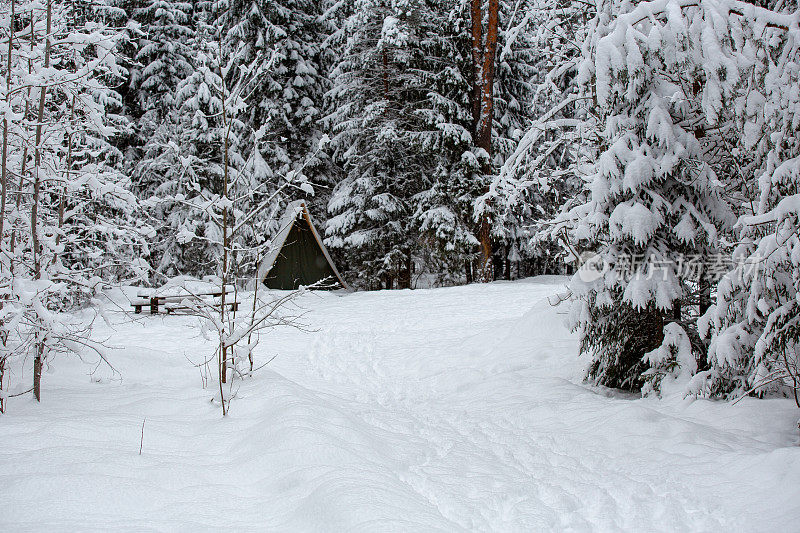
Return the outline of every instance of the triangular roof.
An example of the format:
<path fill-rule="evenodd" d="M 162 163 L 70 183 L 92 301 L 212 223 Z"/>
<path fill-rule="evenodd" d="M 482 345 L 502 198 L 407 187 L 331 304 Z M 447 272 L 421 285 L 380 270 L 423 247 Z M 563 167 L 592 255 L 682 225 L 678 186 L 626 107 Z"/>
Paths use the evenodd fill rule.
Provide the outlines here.
<path fill-rule="evenodd" d="M 307 207 L 305 200 L 296 200 L 289 204 L 279 224 L 279 230 L 274 238 L 269 252 L 266 256 L 259 268 L 258 275 L 259 282 L 263 282 L 275 263 L 293 226 L 301 215 L 305 218 L 319 247 L 342 287 L 346 289 L 349 288 L 338 271 L 324 244 L 317 231 Z"/>

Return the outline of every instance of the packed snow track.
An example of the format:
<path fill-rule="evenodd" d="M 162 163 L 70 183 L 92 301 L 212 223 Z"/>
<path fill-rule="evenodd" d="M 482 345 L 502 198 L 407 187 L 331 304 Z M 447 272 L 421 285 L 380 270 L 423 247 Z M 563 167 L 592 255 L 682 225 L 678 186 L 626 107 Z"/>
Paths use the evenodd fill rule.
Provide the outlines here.
<path fill-rule="evenodd" d="M 798 412 L 789 400 L 746 400 L 736 405 L 702 400 L 643 399 L 585 385 L 580 379 L 585 361 L 577 356 L 577 340 L 563 325 L 563 312 L 546 301 L 563 286 L 564 278 L 536 278 L 522 281 L 427 290 L 305 294 L 299 301 L 308 328 L 275 330 L 262 338 L 256 361 L 275 360 L 238 386 L 228 418 L 222 418 L 211 388 L 203 389 L 198 363 L 213 352 L 213 343 L 200 336 L 194 318 L 177 316 L 140 317 L 133 323 L 108 304 L 111 325 L 98 321 L 94 334 L 116 348 L 111 354 L 123 380 L 76 358 L 55 359 L 44 379 L 43 402 L 37 405 L 28 397 L 11 400 L 9 413 L 0 419 L 0 531 L 153 530 L 396 531 L 795 531 L 800 513 L 800 454 L 795 427 Z"/>

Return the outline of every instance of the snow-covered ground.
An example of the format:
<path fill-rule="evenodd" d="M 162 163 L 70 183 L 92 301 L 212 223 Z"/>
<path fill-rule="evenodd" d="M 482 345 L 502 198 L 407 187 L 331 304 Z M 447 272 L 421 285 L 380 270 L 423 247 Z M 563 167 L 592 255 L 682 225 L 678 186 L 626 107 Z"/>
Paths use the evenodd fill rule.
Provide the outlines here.
<path fill-rule="evenodd" d="M 735 406 L 720 402 L 641 399 L 581 384 L 576 339 L 564 328 L 559 311 L 546 303 L 564 279 L 536 279 L 430 290 L 307 294 L 299 300 L 314 331 L 281 330 L 264 337 L 257 359 L 275 361 L 240 386 L 228 418 L 222 419 L 193 364 L 214 351 L 188 317 L 142 317 L 134 323 L 98 324 L 97 335 L 120 347 L 112 355 L 123 381 L 109 380 L 106 369 L 89 378 L 91 367 L 71 357 L 56 361 L 45 379 L 41 406 L 27 398 L 11 400 L 10 412 L 0 419 L 0 531 L 173 530 L 368 531 L 617 531 L 796 531 L 800 508 L 800 454 L 793 401 L 748 399 Z M 143 453 L 139 455 L 142 423 L 145 419 Z"/>

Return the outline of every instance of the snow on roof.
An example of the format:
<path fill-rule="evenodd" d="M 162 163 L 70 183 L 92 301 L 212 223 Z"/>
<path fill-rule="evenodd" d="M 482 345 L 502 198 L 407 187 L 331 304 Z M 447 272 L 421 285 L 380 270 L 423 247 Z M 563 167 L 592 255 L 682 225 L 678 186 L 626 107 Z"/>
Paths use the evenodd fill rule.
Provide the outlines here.
<path fill-rule="evenodd" d="M 296 200 L 289 204 L 279 224 L 279 230 L 273 240 L 272 245 L 264 260 L 259 268 L 258 275 L 259 281 L 263 281 L 266 276 L 272 268 L 283 247 L 288 236 L 294 224 L 301 214 L 305 217 L 317 242 L 327 261 L 343 288 L 348 288 L 337 269 L 316 229 L 306 205 L 305 200 Z"/>

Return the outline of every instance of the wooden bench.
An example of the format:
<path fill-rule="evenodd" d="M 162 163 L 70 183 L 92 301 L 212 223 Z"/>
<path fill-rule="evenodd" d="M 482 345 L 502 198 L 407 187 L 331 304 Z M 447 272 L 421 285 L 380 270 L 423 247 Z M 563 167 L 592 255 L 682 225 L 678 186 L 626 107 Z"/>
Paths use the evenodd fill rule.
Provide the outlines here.
<path fill-rule="evenodd" d="M 181 303 L 187 299 L 184 298 L 180 301 L 169 301 L 163 305 L 168 315 L 180 310 L 190 310 L 194 307 Z M 237 311 L 240 302 L 236 301 L 226 301 L 225 304 L 226 308 L 230 308 L 231 311 Z M 207 306 L 220 307 L 221 302 L 213 302 L 203 301 L 197 303 L 202 303 Z"/>
<path fill-rule="evenodd" d="M 194 293 L 187 291 L 183 293 L 164 295 L 153 294 L 152 291 L 141 291 L 137 293 L 137 299 L 131 302 L 131 304 L 136 314 L 141 314 L 144 308 L 149 308 L 150 314 L 158 314 L 160 306 L 164 308 L 168 315 L 177 310 L 182 310 L 191 309 L 191 306 L 183 303 L 186 300 L 190 300 L 200 304 L 212 305 L 217 307 L 221 305 L 221 301 L 222 291 L 219 289 Z M 225 301 L 226 307 L 230 306 L 230 309 L 234 311 L 238 310 L 239 301 Z M 225 286 L 225 296 L 233 294 L 234 290 L 232 286 Z M 219 297 L 220 301 L 213 301 Z"/>

